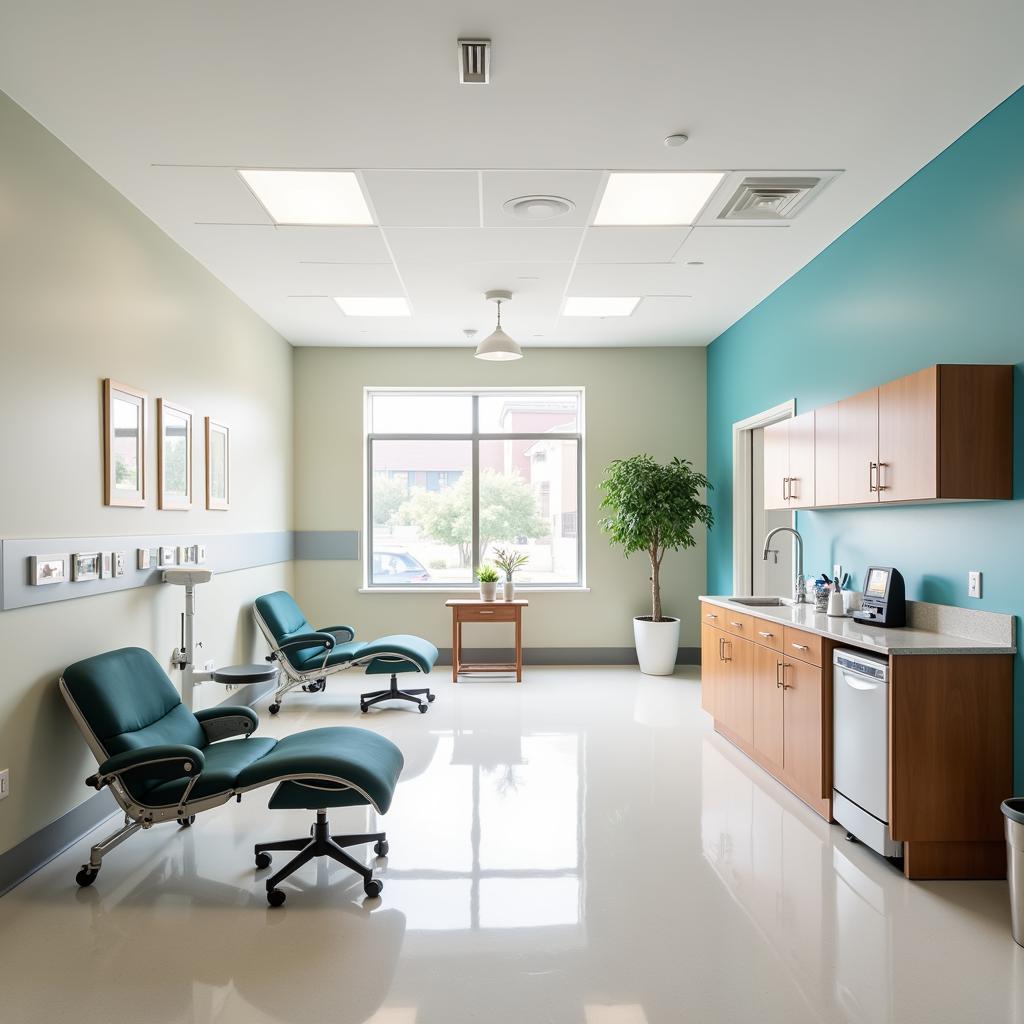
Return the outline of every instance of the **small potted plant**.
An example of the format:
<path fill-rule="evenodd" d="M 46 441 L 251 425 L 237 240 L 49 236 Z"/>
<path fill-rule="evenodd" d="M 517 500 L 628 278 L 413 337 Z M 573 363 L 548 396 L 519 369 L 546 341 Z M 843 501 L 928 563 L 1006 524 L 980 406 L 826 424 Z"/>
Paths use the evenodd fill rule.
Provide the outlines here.
<path fill-rule="evenodd" d="M 599 522 L 614 544 L 622 545 L 626 556 L 644 550 L 650 559 L 652 614 L 634 617 L 634 636 L 641 672 L 652 675 L 668 675 L 674 672 L 679 640 L 680 619 L 662 614 L 660 572 L 666 551 L 693 547 L 696 542 L 692 531 L 699 523 L 710 529 L 713 524 L 713 510 L 701 500 L 701 493 L 712 488 L 706 476 L 696 471 L 688 460 L 674 458 L 665 466 L 645 454 L 611 463 L 601 487 L 605 494 L 601 507 L 608 510 L 608 516 Z"/>
<path fill-rule="evenodd" d="M 513 577 L 514 572 L 527 563 L 530 557 L 526 554 L 511 550 L 497 549 L 494 556 L 494 561 L 497 568 L 505 574 L 504 593 L 504 601 L 512 601 L 515 597 L 515 587 Z"/>
<path fill-rule="evenodd" d="M 499 575 L 496 569 L 491 565 L 487 563 L 483 563 L 478 569 L 476 575 L 479 583 L 481 599 L 484 601 L 495 601 L 497 584 L 499 579 Z"/>

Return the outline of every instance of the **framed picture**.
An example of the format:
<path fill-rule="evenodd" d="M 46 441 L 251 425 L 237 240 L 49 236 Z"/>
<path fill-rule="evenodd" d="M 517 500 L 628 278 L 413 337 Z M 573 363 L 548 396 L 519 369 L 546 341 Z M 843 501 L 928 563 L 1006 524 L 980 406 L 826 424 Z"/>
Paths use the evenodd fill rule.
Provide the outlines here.
<path fill-rule="evenodd" d="M 148 396 L 143 392 L 107 378 L 103 383 L 104 429 L 104 502 L 110 506 L 141 507 L 145 505 L 146 491 L 146 431 Z"/>
<path fill-rule="evenodd" d="M 68 555 L 50 555 L 48 556 L 32 556 L 29 561 L 29 581 L 31 585 L 39 586 L 65 582 L 68 580 Z"/>
<path fill-rule="evenodd" d="M 207 510 L 228 510 L 230 500 L 230 429 L 223 424 L 206 417 L 205 422 L 206 444 L 206 500 Z"/>
<path fill-rule="evenodd" d="M 96 552 L 72 554 L 72 580 L 77 582 L 100 579 L 102 553 Z"/>
<path fill-rule="evenodd" d="M 158 507 L 163 510 L 188 510 L 192 503 L 192 425 L 193 419 L 191 411 L 162 399 L 158 399 Z"/>

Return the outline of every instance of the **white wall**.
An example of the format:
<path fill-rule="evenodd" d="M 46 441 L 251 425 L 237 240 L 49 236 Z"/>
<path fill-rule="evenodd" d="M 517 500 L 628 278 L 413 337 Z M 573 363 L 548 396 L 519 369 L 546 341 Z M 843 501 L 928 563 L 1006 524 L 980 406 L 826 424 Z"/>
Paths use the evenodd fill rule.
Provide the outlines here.
<path fill-rule="evenodd" d="M 291 529 L 292 360 L 291 347 L 198 264 L 7 97 L 0 93 L 0 537 L 102 536 L 129 533 L 235 533 Z M 3 653 L 0 693 L 0 768 L 10 768 L 12 794 L 0 804 L 0 852 L 8 849 L 92 794 L 82 783 L 93 764 L 57 693 L 57 677 L 70 662 L 127 644 L 147 647 L 166 663 L 178 636 L 181 590 L 151 587 L 0 613 L 0 649 Z M 101 380 L 109 375 L 150 393 L 149 507 L 142 509 L 108 509 L 102 502 Z M 200 625 L 208 656 L 225 665 L 263 654 L 253 635 L 250 607 L 254 595 L 293 584 L 290 563 L 222 575 L 200 593 Z M 161 512 L 156 509 L 155 398 L 165 397 L 192 409 L 195 415 L 195 506 L 188 512 Z M 209 413 L 232 426 L 232 510 L 205 511 L 202 417 Z"/>
<path fill-rule="evenodd" d="M 614 459 L 646 451 L 662 461 L 674 455 L 690 458 L 700 470 L 705 465 L 705 350 L 692 348 L 553 350 L 529 349 L 520 363 L 487 364 L 473 358 L 471 349 L 347 349 L 299 348 L 295 350 L 295 420 L 296 530 L 361 530 L 364 493 L 363 386 L 585 386 L 586 394 L 585 506 L 579 519 L 585 528 L 588 593 L 534 593 L 523 623 L 526 647 L 632 647 L 632 615 L 650 613 L 649 565 L 641 554 L 626 560 L 619 549 L 612 549 L 598 529 L 600 485 L 605 467 Z M 359 594 L 363 563 L 351 561 L 305 561 L 295 563 L 297 595 L 307 614 L 319 624 L 352 623 L 362 638 L 392 632 L 414 632 L 450 647 L 450 619 L 441 594 Z M 697 598 L 705 581 L 704 538 L 689 552 L 668 555 L 663 566 L 664 610 L 683 618 L 681 645 L 698 646 Z M 465 640 L 475 646 L 503 646 L 509 642 L 501 627 L 478 626 Z"/>

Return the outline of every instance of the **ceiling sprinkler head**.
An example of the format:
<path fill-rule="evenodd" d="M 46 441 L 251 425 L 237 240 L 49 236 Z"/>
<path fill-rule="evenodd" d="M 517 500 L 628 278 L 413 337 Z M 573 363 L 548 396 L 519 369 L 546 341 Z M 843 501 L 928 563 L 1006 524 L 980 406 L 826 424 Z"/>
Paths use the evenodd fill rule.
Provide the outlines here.
<path fill-rule="evenodd" d="M 463 332 L 467 340 L 471 340 L 475 338 L 478 332 L 477 329 L 464 329 Z"/>
<path fill-rule="evenodd" d="M 669 148 L 676 148 L 682 146 L 688 141 L 689 137 L 686 132 L 678 132 L 668 135 L 664 140 L 664 145 Z"/>

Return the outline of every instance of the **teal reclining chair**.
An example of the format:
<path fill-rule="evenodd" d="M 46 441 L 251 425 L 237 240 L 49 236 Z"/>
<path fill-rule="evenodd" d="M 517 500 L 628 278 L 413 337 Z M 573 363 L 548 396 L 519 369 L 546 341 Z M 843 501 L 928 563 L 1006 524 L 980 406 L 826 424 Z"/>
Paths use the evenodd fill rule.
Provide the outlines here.
<path fill-rule="evenodd" d="M 198 814 L 255 789 L 275 784 L 269 808 L 301 808 L 317 811 L 312 837 L 257 844 L 254 853 L 257 868 L 270 867 L 272 850 L 296 851 L 296 857 L 265 882 L 270 906 L 280 906 L 286 898 L 278 884 L 313 857 L 328 856 L 362 875 L 366 896 L 378 896 L 383 887 L 369 869 L 348 855 L 343 848 L 372 842 L 377 856 L 388 854 L 386 834 L 330 835 L 326 808 L 368 804 L 382 815 L 388 811 L 405 760 L 397 745 L 369 730 L 349 727 L 319 728 L 277 739 L 252 737 L 259 720 L 251 708 L 219 706 L 193 713 L 185 707 L 171 681 L 148 650 L 125 648 L 79 661 L 65 670 L 59 688 L 100 767 L 85 783 L 99 790 L 108 786 L 125 815 L 125 825 L 91 848 L 90 858 L 75 877 L 80 886 L 93 884 L 105 855 L 139 830 L 167 820 L 190 826 Z"/>
<path fill-rule="evenodd" d="M 326 689 L 326 676 L 352 668 L 365 666 L 366 674 L 390 674 L 390 688 L 360 694 L 360 710 L 365 713 L 373 704 L 396 699 L 413 702 L 423 714 L 435 697 L 428 688 L 398 689 L 397 673 L 416 672 L 429 673 L 437 660 L 439 650 L 428 641 L 412 635 L 389 635 L 370 642 L 355 641 L 355 629 L 349 626 L 332 626 L 314 629 L 289 593 L 278 591 L 257 598 L 254 604 L 254 617 L 271 650 L 268 660 L 278 663 L 282 671 L 270 713 L 276 714 L 286 693 L 300 685 L 305 692 L 318 692 Z"/>

